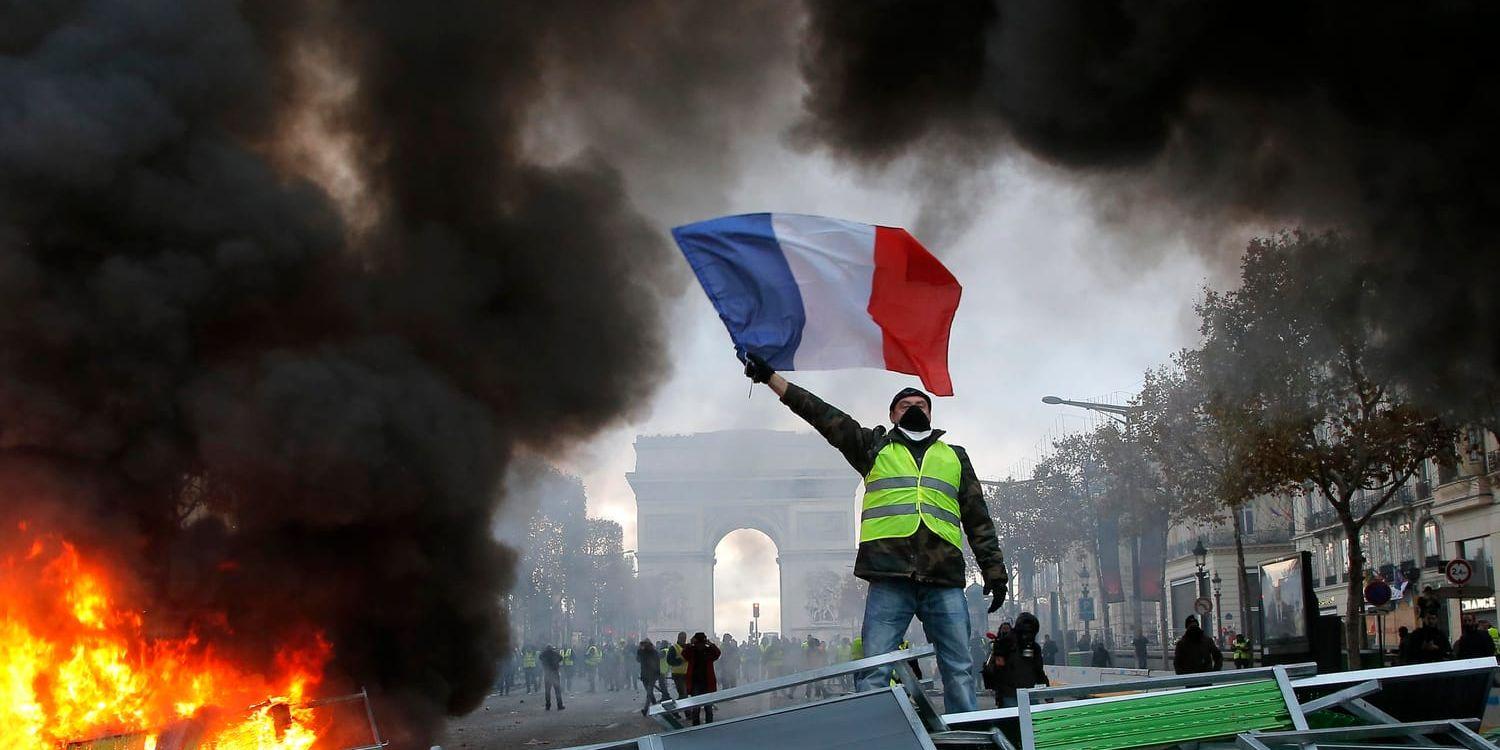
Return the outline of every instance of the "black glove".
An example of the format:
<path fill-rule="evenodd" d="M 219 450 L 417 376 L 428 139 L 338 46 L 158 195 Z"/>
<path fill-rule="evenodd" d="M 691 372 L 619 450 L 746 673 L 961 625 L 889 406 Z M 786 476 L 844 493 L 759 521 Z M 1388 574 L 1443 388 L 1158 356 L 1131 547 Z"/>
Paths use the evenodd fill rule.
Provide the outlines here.
<path fill-rule="evenodd" d="M 990 613 L 996 612 L 1003 604 L 1007 596 L 1007 587 L 1006 583 L 1002 582 L 997 584 L 986 584 L 983 590 L 983 594 L 988 595 L 994 594 L 991 603 L 987 611 Z"/>
<path fill-rule="evenodd" d="M 762 357 L 753 353 L 747 353 L 745 369 L 745 375 L 755 383 L 766 384 L 775 372 Z"/>

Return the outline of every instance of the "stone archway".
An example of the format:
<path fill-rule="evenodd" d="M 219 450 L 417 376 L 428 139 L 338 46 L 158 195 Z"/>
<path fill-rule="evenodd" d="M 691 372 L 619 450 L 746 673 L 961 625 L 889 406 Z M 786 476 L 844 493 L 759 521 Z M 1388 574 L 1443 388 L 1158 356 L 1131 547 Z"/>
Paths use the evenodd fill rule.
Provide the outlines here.
<path fill-rule="evenodd" d="M 843 634 L 837 604 L 838 590 L 852 574 L 855 551 L 855 502 L 859 479 L 839 455 L 817 434 L 756 430 L 732 430 L 679 436 L 641 436 L 636 439 L 637 469 L 627 475 L 637 499 L 637 557 L 641 579 L 648 596 L 647 633 L 652 639 L 672 639 L 679 630 L 713 632 L 719 629 L 713 619 L 713 552 L 721 538 L 736 529 L 751 528 L 766 534 L 776 546 L 781 580 L 782 633 L 798 639 L 811 633 L 822 638 Z"/>

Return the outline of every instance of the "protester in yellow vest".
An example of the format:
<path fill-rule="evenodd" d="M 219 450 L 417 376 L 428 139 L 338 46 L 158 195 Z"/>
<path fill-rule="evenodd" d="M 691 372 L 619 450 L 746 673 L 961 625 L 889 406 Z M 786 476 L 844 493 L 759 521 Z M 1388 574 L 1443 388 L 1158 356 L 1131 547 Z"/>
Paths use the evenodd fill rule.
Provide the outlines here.
<path fill-rule="evenodd" d="M 596 692 L 599 666 L 602 660 L 602 652 L 598 646 L 591 640 L 587 647 L 584 660 L 585 669 L 588 677 L 590 694 Z"/>
<path fill-rule="evenodd" d="M 687 679 L 688 665 L 687 661 L 683 656 L 683 650 L 687 644 L 687 635 L 684 631 L 680 631 L 677 637 L 677 642 L 668 647 L 667 662 L 670 668 L 670 675 L 679 698 L 687 696 Z"/>
<path fill-rule="evenodd" d="M 538 675 L 538 662 L 539 652 L 534 645 L 527 645 L 522 651 L 522 665 L 527 694 L 536 692 L 539 688 Z"/>
<path fill-rule="evenodd" d="M 573 691 L 572 682 L 575 670 L 575 666 L 573 656 L 573 648 L 571 646 L 558 649 L 561 659 L 562 688 L 570 695 Z"/>
<path fill-rule="evenodd" d="M 965 584 L 964 541 L 973 549 L 984 583 L 984 593 L 993 595 L 989 612 L 997 610 L 1006 597 L 1007 573 L 980 483 L 965 450 L 941 440 L 945 432 L 932 428 L 932 398 L 910 387 L 897 393 L 888 407 L 892 427 L 865 428 L 848 415 L 778 375 L 760 355 L 775 356 L 778 352 L 747 352 L 745 374 L 754 382 L 767 384 L 791 410 L 815 428 L 864 478 L 859 548 L 853 573 L 869 582 L 862 633 L 869 657 L 895 650 L 914 616 L 921 621 L 936 649 L 943 684 L 945 709 L 955 713 L 977 709 L 973 663 L 969 653 L 970 619 L 962 588 Z M 889 683 L 891 666 L 882 666 L 861 677 L 861 689 L 878 689 Z"/>

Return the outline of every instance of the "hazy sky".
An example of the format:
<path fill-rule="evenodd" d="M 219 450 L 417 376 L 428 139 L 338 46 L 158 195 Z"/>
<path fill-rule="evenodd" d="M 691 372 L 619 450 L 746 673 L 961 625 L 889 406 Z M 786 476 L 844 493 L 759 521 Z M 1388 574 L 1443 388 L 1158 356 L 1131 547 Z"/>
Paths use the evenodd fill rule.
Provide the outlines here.
<path fill-rule="evenodd" d="M 1143 369 L 1163 362 L 1197 334 L 1192 305 L 1204 283 L 1220 283 L 1233 260 L 1212 267 L 1192 248 L 1190 234 L 1156 217 L 1124 217 L 1096 205 L 1098 194 L 1026 155 L 1002 160 L 946 195 L 924 189 L 920 165 L 900 162 L 878 174 L 846 166 L 823 152 L 799 148 L 787 134 L 800 114 L 801 83 L 790 64 L 767 66 L 772 99 L 713 143 L 681 143 L 683 154 L 715 154 L 701 165 L 663 161 L 672 144 L 646 148 L 628 138 L 612 149 L 609 112 L 562 102 L 533 136 L 537 152 L 563 158 L 587 148 L 597 149 L 620 168 L 638 208 L 659 226 L 665 242 L 672 226 L 723 214 L 768 211 L 808 213 L 910 228 L 955 274 L 965 289 L 952 334 L 950 363 L 956 394 L 935 404 L 934 422 L 970 452 L 981 477 L 999 478 L 1025 467 L 1056 435 L 1089 426 L 1087 413 L 1039 403 L 1046 393 L 1073 398 L 1123 398 L 1139 386 Z M 670 309 L 670 368 L 633 421 L 603 433 L 558 461 L 586 483 L 591 513 L 622 523 L 628 548 L 635 542 L 635 501 L 623 475 L 634 467 L 633 439 L 637 434 L 682 433 L 745 427 L 808 429 L 763 387 L 750 391 L 721 321 L 684 266 L 682 292 Z M 884 420 L 889 396 L 904 385 L 921 385 L 912 377 L 872 370 L 785 373 L 870 426 Z M 764 581 L 774 580 L 774 561 L 764 549 L 721 549 L 720 562 L 739 561 L 734 570 L 717 571 L 719 621 L 740 633 L 750 598 L 764 595 Z"/>

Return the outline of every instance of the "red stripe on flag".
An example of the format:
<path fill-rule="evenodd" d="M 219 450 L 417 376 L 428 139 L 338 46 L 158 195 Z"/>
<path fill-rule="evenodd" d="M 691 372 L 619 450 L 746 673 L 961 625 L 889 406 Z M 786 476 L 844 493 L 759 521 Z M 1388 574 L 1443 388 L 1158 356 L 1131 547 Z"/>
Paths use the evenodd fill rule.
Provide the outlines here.
<path fill-rule="evenodd" d="M 883 352 L 886 369 L 919 376 L 927 389 L 938 396 L 952 396 L 953 390 L 948 365 L 948 350 L 951 325 L 959 303 L 962 289 L 955 277 L 905 229 L 875 226 L 875 268 L 868 312 L 883 331 Z"/>

